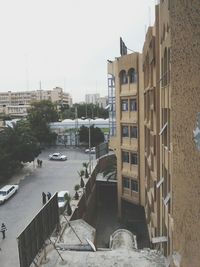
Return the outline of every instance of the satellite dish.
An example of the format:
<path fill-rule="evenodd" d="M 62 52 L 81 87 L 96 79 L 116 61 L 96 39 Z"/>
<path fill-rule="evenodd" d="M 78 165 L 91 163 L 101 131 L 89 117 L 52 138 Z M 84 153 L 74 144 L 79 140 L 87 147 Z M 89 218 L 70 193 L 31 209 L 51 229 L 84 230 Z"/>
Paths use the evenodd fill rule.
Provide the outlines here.
<path fill-rule="evenodd" d="M 93 244 L 91 240 L 90 242 L 90 240 L 86 238 L 86 240 L 91 248 L 93 252 L 96 252 L 96 248 L 94 244 Z"/>

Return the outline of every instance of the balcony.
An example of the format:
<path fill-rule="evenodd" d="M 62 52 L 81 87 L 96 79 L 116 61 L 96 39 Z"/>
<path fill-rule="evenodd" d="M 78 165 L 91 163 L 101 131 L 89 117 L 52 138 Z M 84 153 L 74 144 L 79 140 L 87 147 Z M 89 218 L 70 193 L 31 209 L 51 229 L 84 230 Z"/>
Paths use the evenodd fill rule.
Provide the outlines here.
<path fill-rule="evenodd" d="M 124 137 L 123 136 L 121 144 L 123 148 L 123 149 L 127 149 L 129 150 L 131 146 L 131 150 L 134 151 L 138 151 L 138 139 L 134 138 Z"/>
<path fill-rule="evenodd" d="M 135 111 L 131 111 L 129 114 L 129 118 L 132 123 L 137 123 L 138 119 L 138 113 Z"/>
<path fill-rule="evenodd" d="M 120 97 L 121 96 L 136 96 L 137 94 L 137 83 L 133 83 L 129 84 L 125 84 L 121 85 Z"/>

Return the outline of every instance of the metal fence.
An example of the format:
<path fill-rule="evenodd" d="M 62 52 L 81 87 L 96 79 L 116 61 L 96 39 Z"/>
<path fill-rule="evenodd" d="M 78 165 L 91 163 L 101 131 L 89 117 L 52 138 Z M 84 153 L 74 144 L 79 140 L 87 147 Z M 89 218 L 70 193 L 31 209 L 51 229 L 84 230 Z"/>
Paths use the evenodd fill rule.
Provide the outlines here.
<path fill-rule="evenodd" d="M 57 193 L 52 196 L 52 197 L 43 207 L 33 219 L 29 224 L 17 238 L 18 242 L 19 257 L 20 263 L 20 267 L 29 267 L 34 260 L 38 253 L 43 247 L 45 242 L 52 234 L 56 227 L 59 227 L 59 210 L 58 206 Z"/>

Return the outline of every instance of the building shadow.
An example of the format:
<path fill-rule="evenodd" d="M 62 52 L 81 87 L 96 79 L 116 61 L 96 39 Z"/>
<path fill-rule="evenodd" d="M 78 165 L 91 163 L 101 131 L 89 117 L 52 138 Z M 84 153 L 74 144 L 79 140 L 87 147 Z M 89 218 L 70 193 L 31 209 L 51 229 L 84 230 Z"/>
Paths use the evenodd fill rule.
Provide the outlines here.
<path fill-rule="evenodd" d="M 130 231 L 137 236 L 138 248 L 149 247 L 150 243 L 149 242 L 148 231 L 145 217 L 144 208 L 124 201 L 122 203 L 122 220 L 119 220 L 117 210 L 117 182 L 96 181 L 97 191 L 97 203 L 94 221 L 94 226 L 96 229 L 96 244 L 98 248 L 108 248 L 111 234 L 118 229 L 126 229 Z"/>

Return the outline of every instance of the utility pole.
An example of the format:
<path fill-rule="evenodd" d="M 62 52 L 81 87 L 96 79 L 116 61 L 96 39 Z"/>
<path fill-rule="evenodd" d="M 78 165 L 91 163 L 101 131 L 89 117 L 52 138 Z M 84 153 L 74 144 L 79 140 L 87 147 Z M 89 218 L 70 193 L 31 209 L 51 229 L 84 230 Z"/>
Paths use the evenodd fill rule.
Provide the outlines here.
<path fill-rule="evenodd" d="M 91 135 L 90 122 L 90 118 L 88 119 L 89 121 L 89 173 L 91 176 Z"/>
<path fill-rule="evenodd" d="M 77 106 L 75 106 L 75 146 L 78 146 L 78 139 L 77 141 L 78 137 L 77 139 L 78 135 L 77 136 L 78 128 L 78 117 Z"/>

